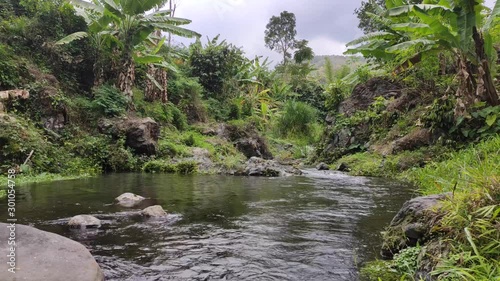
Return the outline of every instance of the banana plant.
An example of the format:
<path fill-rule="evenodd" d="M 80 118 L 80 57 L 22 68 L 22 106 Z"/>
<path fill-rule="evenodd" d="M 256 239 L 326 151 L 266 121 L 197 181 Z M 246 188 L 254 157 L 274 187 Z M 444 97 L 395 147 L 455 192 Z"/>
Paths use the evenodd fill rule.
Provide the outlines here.
<path fill-rule="evenodd" d="M 401 0 L 386 0 L 386 10 L 379 6 L 379 13 L 373 16 L 386 23 L 386 30 L 366 35 L 349 43 L 348 46 L 362 45 L 349 50 L 348 53 L 360 53 L 384 59 L 402 56 L 401 62 L 407 61 L 416 55 L 424 53 L 446 51 L 451 53 L 457 58 L 459 71 L 457 75 L 460 85 L 458 92 L 460 99 L 459 104 L 463 104 L 464 113 L 477 99 L 484 101 L 493 106 L 500 104 L 498 94 L 493 83 L 492 74 L 495 67 L 493 43 L 489 32 L 495 23 L 494 19 L 500 15 L 500 1 L 496 1 L 494 8 L 485 20 L 482 13 L 487 10 L 482 1 L 466 0 L 431 0 L 423 1 L 423 4 L 408 4 Z M 470 65 L 477 66 L 472 69 Z"/>
<path fill-rule="evenodd" d="M 113 47 L 112 52 L 118 52 L 120 58 L 117 83 L 117 87 L 132 101 L 132 90 L 135 80 L 135 63 L 160 63 L 165 59 L 157 54 L 145 53 L 136 53 L 137 49 L 142 45 L 155 30 L 159 30 L 183 37 L 200 37 L 198 33 L 178 26 L 188 24 L 192 21 L 186 19 L 170 17 L 170 10 L 158 10 L 149 14 L 148 12 L 158 6 L 163 6 L 165 0 L 94 0 L 90 3 L 83 0 L 71 0 L 71 2 L 86 20 L 88 25 L 88 32 L 82 32 L 74 33 L 60 40 L 59 44 L 69 43 L 75 40 L 85 38 L 91 33 L 108 32 L 121 44 Z"/>

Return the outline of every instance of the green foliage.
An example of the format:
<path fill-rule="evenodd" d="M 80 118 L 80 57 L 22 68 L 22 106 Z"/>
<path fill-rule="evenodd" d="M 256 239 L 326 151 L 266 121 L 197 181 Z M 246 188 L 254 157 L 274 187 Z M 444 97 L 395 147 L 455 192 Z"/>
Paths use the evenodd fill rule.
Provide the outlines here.
<path fill-rule="evenodd" d="M 32 167 L 34 172 L 42 172 L 46 171 L 56 173 L 61 172 L 62 166 L 65 162 L 63 158 L 64 154 L 60 153 L 54 144 L 47 139 L 40 130 L 24 119 L 20 118 L 14 118 L 4 114 L 0 119 L 0 170 L 5 171 L 10 168 L 23 163 L 33 149 L 34 153 L 31 161 Z"/>
<path fill-rule="evenodd" d="M 177 74 L 172 77 L 171 76 L 168 84 L 169 100 L 175 104 L 179 104 L 183 100 L 192 100 L 195 96 L 202 97 L 203 93 L 203 86 L 199 83 L 197 79 L 193 78 L 187 77 L 181 74 Z"/>
<path fill-rule="evenodd" d="M 134 103 L 136 106 L 136 111 L 143 117 L 151 117 L 156 121 L 165 124 L 170 124 L 179 130 L 186 130 L 188 126 L 187 119 L 186 115 L 181 111 L 178 107 L 171 103 L 164 104 L 159 102 L 149 102 L 144 100 L 144 96 L 143 92 L 138 90 L 134 90 Z"/>
<path fill-rule="evenodd" d="M 422 248 L 419 246 L 404 249 L 399 254 L 395 255 L 393 260 L 389 261 L 384 261 L 380 260 L 369 262 L 361 268 L 360 273 L 361 280 L 372 281 L 377 281 L 381 280 L 388 281 L 402 281 L 406 280 L 411 281 L 417 280 L 414 278 L 415 272 L 419 265 L 419 255 Z"/>
<path fill-rule="evenodd" d="M 178 170 L 176 170 L 176 166 L 173 164 L 171 164 L 161 160 L 153 160 L 148 162 L 147 162 L 143 165 L 142 170 L 143 172 L 150 173 L 174 173 Z"/>
<path fill-rule="evenodd" d="M 381 281 L 379 280 L 388 281 L 400 281 L 400 275 L 394 267 L 392 261 L 377 260 L 368 263 L 363 266 L 360 271 L 360 279 L 366 281 Z"/>
<path fill-rule="evenodd" d="M 222 101 L 227 98 L 234 97 L 236 93 L 231 92 L 228 88 L 228 83 L 236 77 L 240 71 L 240 68 L 246 64 L 248 60 L 244 56 L 243 51 L 235 46 L 224 41 L 218 43 L 219 35 L 211 40 L 203 47 L 200 42 L 191 46 L 189 60 L 192 75 L 199 78 L 199 82 L 206 91 L 206 97 L 216 99 Z"/>
<path fill-rule="evenodd" d="M 174 105 L 170 104 L 167 108 L 172 115 L 172 124 L 179 130 L 186 130 L 188 126 L 187 119 L 186 115 Z"/>
<path fill-rule="evenodd" d="M 128 103 L 126 98 L 119 90 L 112 86 L 108 85 L 104 85 L 94 90 L 94 99 L 91 104 L 92 108 L 98 111 L 104 115 L 108 117 L 113 117 L 122 115 L 125 113 Z"/>
<path fill-rule="evenodd" d="M 110 146 L 107 157 L 106 162 L 107 170 L 115 172 L 126 172 L 133 171 L 136 169 L 138 161 L 130 150 L 125 148 L 125 143 L 124 139 L 120 139 L 116 144 Z"/>
<path fill-rule="evenodd" d="M 308 46 L 308 41 L 306 40 L 301 40 L 296 42 L 294 48 L 295 46 L 296 50 L 294 54 L 294 61 L 299 64 L 303 63 L 303 62 L 312 60 L 314 57 L 314 53 L 311 47 Z"/>
<path fill-rule="evenodd" d="M 337 80 L 329 84 L 326 89 L 325 92 L 326 99 L 325 100 L 325 108 L 331 112 L 337 112 L 338 108 L 340 104 L 346 97 L 347 96 L 346 89 L 348 89 L 347 85 L 341 80 Z"/>
<path fill-rule="evenodd" d="M 276 125 L 279 135 L 284 136 L 292 136 L 296 135 L 301 136 L 307 136 L 311 135 L 313 123 L 314 125 L 317 121 L 317 110 L 307 104 L 302 102 L 293 101 L 289 101 L 285 103 L 283 111 L 280 117 L 278 117 Z"/>
<path fill-rule="evenodd" d="M 59 81 L 73 84 L 75 82 L 80 83 L 79 87 L 85 90 L 90 89 L 93 62 L 92 54 L 86 41 L 76 46 L 54 47 L 53 42 L 59 38 L 75 31 L 87 28 L 84 19 L 75 15 L 74 10 L 70 4 L 62 0 L 54 1 L 11 1 L 15 11 L 8 20 L 0 21 L 0 41 L 14 50 L 17 56 L 24 56 L 29 59 L 30 64 L 36 64 L 50 71 Z"/>
<path fill-rule="evenodd" d="M 320 119 L 324 119 L 326 116 L 326 110 L 325 106 L 326 98 L 324 94 L 325 90 L 317 81 L 306 80 L 300 83 L 299 83 L 293 87 L 293 90 L 296 94 L 296 100 L 306 103 L 315 108 L 318 112 Z"/>
<path fill-rule="evenodd" d="M 197 166 L 196 162 L 192 161 L 184 161 L 186 162 L 181 162 L 176 164 L 176 171 L 180 174 L 184 175 L 193 174 L 197 172 Z"/>
<path fill-rule="evenodd" d="M 2 59 L 0 62 L 0 90 L 13 88 L 18 87 L 21 82 L 21 77 L 26 76 L 26 68 L 21 64 L 20 64 L 13 54 L 14 51 L 7 45 L 0 43 L 0 56 Z"/>
<path fill-rule="evenodd" d="M 409 278 L 413 278 L 419 265 L 419 255 L 421 251 L 421 246 L 415 246 L 417 247 L 412 247 L 404 249 L 394 256 L 394 263 L 395 267 L 399 273 Z"/>
<path fill-rule="evenodd" d="M 459 116 L 456 121 L 450 129 L 450 133 L 458 133 L 466 139 L 476 140 L 477 139 L 484 139 L 489 137 L 498 135 L 500 132 L 500 106 L 487 106 L 483 103 L 475 104 L 474 110 L 470 116 Z"/>
<path fill-rule="evenodd" d="M 197 172 L 197 163 L 190 161 L 175 163 L 176 164 L 166 162 L 162 160 L 154 160 L 147 162 L 143 165 L 142 170 L 147 173 L 178 173 L 184 175 L 193 174 Z"/>
<path fill-rule="evenodd" d="M 464 1 L 456 1 L 452 3 L 445 1 L 429 4 L 408 5 L 402 1 L 387 1 L 385 9 L 373 2 L 370 3 L 377 12 L 370 17 L 378 19 L 383 26 L 383 30 L 371 33 L 349 43 L 348 46 L 361 45 L 347 51 L 347 53 L 361 53 L 365 56 L 371 56 L 386 61 L 395 61 L 403 68 L 419 62 L 422 54 L 432 52 L 441 52 L 445 50 L 454 56 L 458 64 L 458 79 L 461 85 L 457 91 L 458 96 L 462 98 L 464 103 L 462 107 L 468 109 L 472 103 L 478 96 L 489 105 L 495 106 L 500 103 L 491 75 L 495 68 L 495 51 L 493 47 L 491 30 L 500 9 L 500 5 L 496 5 L 491 15 L 484 20 L 482 13 L 487 9 L 482 2 Z"/>
<path fill-rule="evenodd" d="M 476 145 L 471 144 L 470 147 L 461 151 L 449 153 L 447 156 L 448 160 L 441 162 L 431 163 L 420 169 L 408 171 L 404 176 L 417 184 L 421 187 L 424 194 L 437 194 L 445 192 L 452 191 L 457 182 L 456 190 L 465 192 L 477 188 L 481 188 L 491 179 L 497 177 L 500 170 L 500 136 L 495 136 Z"/>

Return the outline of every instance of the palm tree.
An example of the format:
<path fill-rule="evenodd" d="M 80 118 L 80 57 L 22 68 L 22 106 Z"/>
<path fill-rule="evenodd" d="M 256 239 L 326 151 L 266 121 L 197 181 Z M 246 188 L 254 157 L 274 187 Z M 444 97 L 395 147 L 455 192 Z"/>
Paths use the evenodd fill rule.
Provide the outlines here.
<path fill-rule="evenodd" d="M 193 31 L 178 26 L 188 24 L 192 21 L 186 19 L 170 17 L 170 10 L 158 10 L 151 13 L 146 13 L 156 7 L 161 6 L 166 2 L 163 0 L 94 0 L 92 4 L 81 0 L 70 0 L 81 14 L 87 21 L 89 28 L 87 32 L 80 32 L 72 34 L 58 41 L 59 44 L 63 44 L 101 32 L 105 32 L 117 40 L 115 41 L 119 43 L 112 46 L 114 52 L 118 54 L 120 58 L 118 65 L 118 78 L 115 85 L 132 101 L 132 90 L 135 80 L 135 64 L 149 64 L 153 63 L 163 65 L 164 57 L 151 52 L 152 48 L 145 47 L 146 43 L 151 41 L 151 35 L 156 30 L 164 31 L 177 35 L 185 37 L 199 37 L 200 35 Z"/>

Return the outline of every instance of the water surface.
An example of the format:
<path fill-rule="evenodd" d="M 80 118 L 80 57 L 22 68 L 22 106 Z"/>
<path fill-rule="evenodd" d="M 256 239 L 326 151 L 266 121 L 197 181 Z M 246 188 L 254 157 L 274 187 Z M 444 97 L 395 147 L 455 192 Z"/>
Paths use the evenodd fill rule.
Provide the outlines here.
<path fill-rule="evenodd" d="M 190 176 L 135 174 L 114 174 L 88 179 L 28 185 L 18 188 L 17 205 L 17 217 L 21 223 L 66 236 L 79 241 L 87 246 L 104 271 L 107 280 L 281 280 L 357 280 L 359 264 L 376 256 L 381 242 L 379 233 L 390 221 L 405 200 L 411 196 L 409 186 L 385 180 L 348 176 L 340 173 L 306 170 L 306 176 L 281 178 L 260 178 L 198 175 Z M 149 198 L 143 207 L 155 204 L 162 205 L 170 214 L 165 220 L 144 220 L 134 214 L 137 209 L 124 209 L 112 204 L 114 198 L 125 192 L 132 192 Z M 65 224 L 70 217 L 79 214 L 92 214 L 101 219 L 103 225 L 98 231 L 78 232 L 69 229 Z M 5 222 L 5 212 L 1 212 L 0 219 Z M 5 202 L 0 202 L 0 209 L 6 209 Z"/>

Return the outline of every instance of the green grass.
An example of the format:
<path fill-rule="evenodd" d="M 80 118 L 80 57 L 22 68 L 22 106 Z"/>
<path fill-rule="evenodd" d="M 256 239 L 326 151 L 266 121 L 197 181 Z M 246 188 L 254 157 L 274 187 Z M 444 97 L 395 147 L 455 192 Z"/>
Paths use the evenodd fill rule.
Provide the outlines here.
<path fill-rule="evenodd" d="M 472 145 L 468 148 L 457 152 L 449 153 L 446 161 L 430 163 L 421 169 L 409 170 L 402 176 L 415 183 L 420 187 L 423 194 L 433 194 L 452 191 L 456 183 L 456 191 L 468 192 L 474 189 L 480 189 L 491 184 L 490 181 L 498 178 L 500 174 L 500 135 L 482 142 L 476 145 Z"/>
<path fill-rule="evenodd" d="M 40 173 L 42 174 L 30 175 L 17 175 L 14 181 L 15 181 L 16 185 L 32 183 L 50 182 L 55 181 L 59 181 L 77 179 L 88 178 L 96 176 L 96 174 L 91 174 L 87 173 L 71 175 L 66 175 L 47 173 Z M 0 176 L 0 182 L 4 182 L 7 183 L 7 176 Z"/>
<path fill-rule="evenodd" d="M 350 164 L 352 174 L 363 175 L 386 176 L 405 180 L 414 183 L 424 195 L 452 192 L 452 199 L 444 202 L 433 226 L 434 240 L 446 246 L 447 251 L 425 256 L 436 266 L 432 274 L 438 276 L 438 280 L 500 280 L 500 136 L 493 137 L 456 152 L 438 146 L 389 156 L 384 159 L 378 154 L 365 152 L 347 156 L 338 161 Z M 411 276 L 416 270 L 414 263 L 408 265 L 407 269 L 397 265 L 402 262 L 396 257 L 394 261 L 369 263 L 362 270 L 366 280 L 376 280 L 383 276 L 382 280 L 412 280 Z M 391 273 L 394 268 L 398 268 L 398 279 Z M 415 161 L 424 160 L 425 167 L 418 167 L 423 163 Z M 397 165 L 405 160 L 409 165 Z"/>

